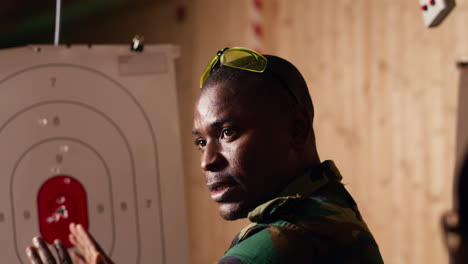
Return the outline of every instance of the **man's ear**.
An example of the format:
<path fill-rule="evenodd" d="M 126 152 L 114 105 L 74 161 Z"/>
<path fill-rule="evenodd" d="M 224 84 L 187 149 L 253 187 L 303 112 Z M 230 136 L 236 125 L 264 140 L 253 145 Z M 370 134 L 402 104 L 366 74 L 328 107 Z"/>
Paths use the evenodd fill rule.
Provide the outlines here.
<path fill-rule="evenodd" d="M 309 138 L 311 134 L 312 126 L 312 121 L 309 113 L 303 108 L 297 108 L 293 114 L 293 120 L 291 138 L 291 145 L 294 149 L 301 150 L 305 148 Z"/>

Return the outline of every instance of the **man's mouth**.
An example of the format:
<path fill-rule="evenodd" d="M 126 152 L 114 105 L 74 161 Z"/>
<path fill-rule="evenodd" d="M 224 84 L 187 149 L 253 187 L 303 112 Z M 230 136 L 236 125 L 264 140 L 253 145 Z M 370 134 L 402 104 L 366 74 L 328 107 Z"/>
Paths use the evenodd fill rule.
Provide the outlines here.
<path fill-rule="evenodd" d="M 208 187 L 211 193 L 211 198 L 216 202 L 224 202 L 230 200 L 236 192 L 240 186 L 234 181 L 232 180 L 228 180 L 224 181 L 221 181 L 212 183 L 208 185 Z"/>

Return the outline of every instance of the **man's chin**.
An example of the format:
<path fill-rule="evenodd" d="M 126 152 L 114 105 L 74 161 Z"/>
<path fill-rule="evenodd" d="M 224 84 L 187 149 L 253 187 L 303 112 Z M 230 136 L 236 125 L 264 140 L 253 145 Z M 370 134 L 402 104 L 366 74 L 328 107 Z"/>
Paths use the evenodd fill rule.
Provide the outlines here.
<path fill-rule="evenodd" d="M 239 203 L 220 203 L 219 206 L 220 215 L 223 219 L 231 221 L 247 217 L 249 211 Z"/>

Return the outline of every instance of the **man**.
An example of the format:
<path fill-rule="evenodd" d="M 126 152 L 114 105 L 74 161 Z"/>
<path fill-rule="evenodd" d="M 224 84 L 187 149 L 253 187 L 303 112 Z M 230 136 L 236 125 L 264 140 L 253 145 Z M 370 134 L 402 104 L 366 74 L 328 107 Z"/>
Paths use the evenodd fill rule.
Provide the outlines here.
<path fill-rule="evenodd" d="M 200 81 L 201 93 L 195 107 L 193 135 L 195 144 L 201 152 L 201 166 L 212 198 L 219 206 L 220 215 L 228 221 L 247 217 L 252 223 L 240 232 L 233 241 L 230 248 L 218 263 L 232 263 L 383 263 L 376 243 L 361 216 L 354 201 L 341 183 L 341 176 L 332 161 L 319 162 L 312 125 L 314 110 L 307 86 L 301 74 L 292 64 L 278 57 L 262 55 L 248 49 L 236 47 L 221 49 L 207 67 Z M 84 234 L 82 241 L 89 241 L 91 249 L 97 245 L 85 231 L 71 230 L 73 235 Z M 44 247 L 29 247 L 30 256 Z M 94 255 L 105 256 L 102 251 L 96 250 Z M 86 259 L 86 253 L 81 253 L 81 258 Z"/>

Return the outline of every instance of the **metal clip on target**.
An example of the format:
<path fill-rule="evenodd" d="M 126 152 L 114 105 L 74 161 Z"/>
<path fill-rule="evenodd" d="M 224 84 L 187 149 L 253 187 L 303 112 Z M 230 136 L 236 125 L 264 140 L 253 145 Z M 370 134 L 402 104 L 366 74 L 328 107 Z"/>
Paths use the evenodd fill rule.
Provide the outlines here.
<path fill-rule="evenodd" d="M 143 44 L 144 38 L 144 36 L 142 36 L 136 35 L 132 40 L 132 42 L 130 46 L 130 50 L 136 52 L 142 52 L 144 48 Z"/>

